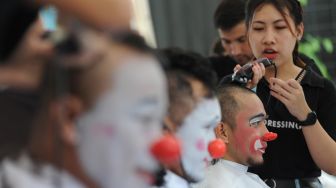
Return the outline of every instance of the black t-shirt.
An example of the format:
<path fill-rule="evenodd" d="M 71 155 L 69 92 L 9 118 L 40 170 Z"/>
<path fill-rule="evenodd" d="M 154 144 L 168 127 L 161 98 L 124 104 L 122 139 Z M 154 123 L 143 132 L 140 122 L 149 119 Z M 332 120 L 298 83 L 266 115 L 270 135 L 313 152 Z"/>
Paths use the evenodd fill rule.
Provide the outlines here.
<path fill-rule="evenodd" d="M 5 63 L 5 61 L 9 56 L 15 49 L 27 30 L 36 19 L 37 19 L 39 6 L 31 5 L 33 1 L 19 0 L 1 0 L 0 3 L 0 59 L 0 63 Z"/>
<path fill-rule="evenodd" d="M 264 105 L 266 111 L 269 116 L 267 123 L 268 130 L 278 134 L 278 138 L 274 141 L 268 143 L 268 146 L 264 155 L 264 164 L 259 167 L 255 167 L 248 169 L 252 172 L 258 174 L 262 179 L 269 178 L 287 179 L 309 177 L 317 177 L 321 175 L 321 171 L 314 162 L 310 154 L 302 132 L 301 128 L 297 123 L 294 117 L 290 114 L 285 105 L 275 98 L 270 96 L 270 91 L 268 82 L 263 78 L 257 85 L 257 94 L 261 99 Z M 336 91 L 333 83 L 313 72 L 309 66 L 306 68 L 306 73 L 301 82 L 305 95 L 306 100 L 310 108 L 316 112 L 319 121 L 322 126 L 331 137 L 336 141 Z"/>
<path fill-rule="evenodd" d="M 17 154 L 23 150 L 27 145 L 31 130 L 33 121 L 39 100 L 40 98 L 38 93 L 33 91 L 22 91 L 18 90 L 8 89 L 9 90 L 0 91 L 0 160 L 4 157 L 9 156 L 13 156 Z"/>

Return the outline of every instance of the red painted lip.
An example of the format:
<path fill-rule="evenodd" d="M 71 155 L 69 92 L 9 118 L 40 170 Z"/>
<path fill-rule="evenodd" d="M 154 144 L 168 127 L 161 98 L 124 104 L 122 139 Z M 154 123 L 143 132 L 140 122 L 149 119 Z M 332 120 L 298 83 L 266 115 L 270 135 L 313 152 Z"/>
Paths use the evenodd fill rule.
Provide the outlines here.
<path fill-rule="evenodd" d="M 155 178 L 153 173 L 140 169 L 136 169 L 138 170 L 136 171 L 137 175 L 147 183 L 151 185 L 153 185 L 155 181 Z"/>
<path fill-rule="evenodd" d="M 266 142 L 261 141 L 261 142 L 263 146 L 263 147 L 260 148 L 256 151 L 262 154 L 264 154 L 266 152 L 267 144 Z"/>
<path fill-rule="evenodd" d="M 270 53 L 272 54 L 268 53 L 264 53 L 264 57 L 265 57 L 272 60 L 276 58 L 277 54 L 278 53 Z"/>

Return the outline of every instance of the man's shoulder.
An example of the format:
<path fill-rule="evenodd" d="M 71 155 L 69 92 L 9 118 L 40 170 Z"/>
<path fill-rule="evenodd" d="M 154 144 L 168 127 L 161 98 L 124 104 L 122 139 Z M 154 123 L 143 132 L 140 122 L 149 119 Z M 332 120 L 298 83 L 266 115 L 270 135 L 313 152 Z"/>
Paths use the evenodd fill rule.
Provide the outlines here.
<path fill-rule="evenodd" d="M 239 180 L 240 174 L 233 170 L 225 166 L 221 163 L 217 163 L 208 167 L 206 171 L 206 175 L 205 179 L 195 188 L 218 188 L 223 187 L 220 185 L 225 185 L 225 187 L 234 187 L 234 186 Z"/>

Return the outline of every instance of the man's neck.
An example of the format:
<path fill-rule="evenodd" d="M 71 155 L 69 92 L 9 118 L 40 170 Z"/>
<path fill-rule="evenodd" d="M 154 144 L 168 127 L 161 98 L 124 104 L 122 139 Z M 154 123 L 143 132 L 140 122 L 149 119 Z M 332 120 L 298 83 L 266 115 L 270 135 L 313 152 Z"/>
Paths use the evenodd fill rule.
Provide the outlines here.
<path fill-rule="evenodd" d="M 184 178 L 184 176 L 183 169 L 181 164 L 175 164 L 171 165 L 165 168 L 168 170 L 181 177 Z"/>
<path fill-rule="evenodd" d="M 269 80 L 270 77 L 276 77 L 285 81 L 290 80 L 288 79 L 293 79 L 298 75 L 301 70 L 301 68 L 297 66 L 292 62 L 287 63 L 289 64 L 281 64 L 281 66 L 277 66 L 277 75 L 275 75 L 275 69 L 273 68 L 270 69 L 268 68 L 265 74 L 266 79 Z"/>
<path fill-rule="evenodd" d="M 226 153 L 226 154 L 222 159 L 230 161 L 237 163 L 239 163 L 239 161 L 228 153 Z"/>
<path fill-rule="evenodd" d="M 89 188 L 94 188 L 98 187 L 85 173 L 79 161 L 79 159 L 76 152 L 74 151 L 66 151 L 71 149 L 67 148 L 64 148 L 67 146 L 61 146 L 59 147 L 63 149 L 57 151 L 58 154 L 51 152 L 52 156 L 54 156 L 54 157 L 50 157 L 50 155 L 45 155 L 41 152 L 29 152 L 31 153 L 31 157 L 34 163 L 39 164 L 49 164 L 59 170 L 64 170 L 84 185 Z M 56 155 L 58 158 L 55 157 Z"/>

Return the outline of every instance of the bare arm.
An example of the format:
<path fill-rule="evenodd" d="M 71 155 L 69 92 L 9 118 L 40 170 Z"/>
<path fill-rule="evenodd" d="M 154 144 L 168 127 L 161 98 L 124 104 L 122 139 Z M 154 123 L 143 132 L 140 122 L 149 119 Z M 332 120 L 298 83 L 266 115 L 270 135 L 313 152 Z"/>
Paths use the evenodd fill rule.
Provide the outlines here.
<path fill-rule="evenodd" d="M 92 25 L 101 29 L 130 29 L 130 20 L 132 16 L 132 8 L 130 0 L 37 0 L 38 3 L 45 4 L 52 4 L 54 5 L 64 12 L 72 14 L 82 20 Z"/>
<path fill-rule="evenodd" d="M 318 121 L 314 126 L 311 126 L 303 127 L 302 130 L 307 144 L 311 155 L 316 164 L 323 170 L 328 173 L 334 175 L 336 175 L 336 143 L 326 132 L 320 124 Z"/>
<path fill-rule="evenodd" d="M 323 170 L 331 174 L 336 175 L 336 142 L 331 138 L 318 121 L 314 125 L 302 127 L 302 129 L 308 148 L 313 159 L 316 164 Z M 309 107 L 305 99 L 302 87 L 296 80 L 292 79 L 286 82 L 275 78 L 271 78 L 271 95 L 281 101 L 287 108 L 291 114 L 301 121 L 305 120 L 307 118 L 307 114 L 312 111 Z"/>

